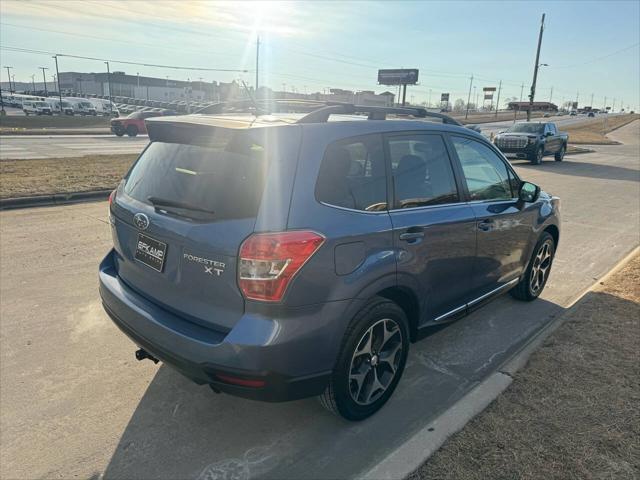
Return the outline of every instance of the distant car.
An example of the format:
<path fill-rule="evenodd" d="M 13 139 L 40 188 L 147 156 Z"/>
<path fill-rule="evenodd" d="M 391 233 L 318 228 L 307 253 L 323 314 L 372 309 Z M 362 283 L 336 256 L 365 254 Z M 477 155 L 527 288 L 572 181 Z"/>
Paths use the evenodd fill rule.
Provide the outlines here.
<path fill-rule="evenodd" d="M 507 156 L 518 158 L 529 159 L 533 165 L 539 165 L 545 155 L 554 154 L 556 161 L 562 161 L 565 153 L 568 142 L 568 136 L 566 133 L 558 132 L 555 123 L 549 122 L 545 123 L 521 122 L 513 125 L 505 132 L 497 135 L 494 139 L 494 143 L 497 148 Z"/>
<path fill-rule="evenodd" d="M 571 111 L 570 114 L 570 116 L 577 116 L 578 112 L 577 114 L 577 111 Z"/>
<path fill-rule="evenodd" d="M 589 112 L 588 115 L 588 117 L 595 117 L 595 113 L 593 112 Z"/>
<path fill-rule="evenodd" d="M 545 118 L 547 118 L 551 117 L 551 114 L 550 113 L 546 113 L 542 116 Z"/>
<path fill-rule="evenodd" d="M 118 118 L 111 120 L 111 131 L 118 136 L 122 136 L 126 133 L 129 137 L 134 137 L 140 134 L 146 134 L 147 131 L 145 123 L 145 119 L 157 116 L 162 116 L 163 112 L 142 111 L 144 112 L 135 112 L 123 118 Z"/>

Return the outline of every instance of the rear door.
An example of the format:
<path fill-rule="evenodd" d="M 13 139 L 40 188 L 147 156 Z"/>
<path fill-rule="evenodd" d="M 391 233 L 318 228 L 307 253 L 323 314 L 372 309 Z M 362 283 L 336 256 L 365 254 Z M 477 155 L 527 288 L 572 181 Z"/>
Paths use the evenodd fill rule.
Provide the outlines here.
<path fill-rule="evenodd" d="M 552 135 L 547 138 L 547 149 L 550 153 L 554 153 L 560 150 L 562 145 L 562 141 L 558 134 L 555 124 L 551 123 L 547 123 L 547 131 Z"/>
<path fill-rule="evenodd" d="M 427 314 L 422 321 L 444 319 L 447 315 L 463 310 L 468 299 L 476 247 L 475 217 L 472 208 L 462 202 L 459 184 L 443 138 L 440 134 L 426 134 L 421 132 L 386 136 L 386 147 L 391 167 L 393 191 L 393 207 L 390 212 L 394 235 L 394 244 L 399 251 L 398 260 L 398 275 L 412 275 L 420 286 Z"/>
<path fill-rule="evenodd" d="M 513 171 L 500 155 L 482 140 L 460 135 L 450 135 L 451 143 L 462 170 L 467 198 L 476 218 L 477 242 L 477 255 L 474 263 L 472 287 L 474 299 L 506 286 L 506 284 L 518 278 L 526 261 L 535 218 L 535 209 L 527 208 L 518 199 L 519 180 Z"/>
<path fill-rule="evenodd" d="M 119 189 L 113 209 L 115 244 L 119 277 L 138 293 L 186 318 L 210 327 L 226 330 L 232 328 L 244 311 L 244 301 L 237 285 L 237 255 L 242 241 L 253 232 L 271 167 L 296 151 L 297 146 L 269 142 L 269 133 L 273 128 L 246 130 L 210 128 L 207 134 L 188 139 L 176 138 L 151 143 L 134 166 Z M 278 168 L 278 176 L 285 174 Z"/>

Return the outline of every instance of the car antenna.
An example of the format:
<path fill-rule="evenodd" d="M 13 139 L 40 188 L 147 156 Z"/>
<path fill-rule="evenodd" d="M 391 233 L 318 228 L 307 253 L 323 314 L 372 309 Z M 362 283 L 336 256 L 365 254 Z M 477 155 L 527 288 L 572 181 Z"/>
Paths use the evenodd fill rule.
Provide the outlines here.
<path fill-rule="evenodd" d="M 259 107 L 255 99 L 251 93 L 245 81 L 243 80 L 242 79 L 242 84 L 253 105 L 255 109 L 255 111 L 254 115 L 257 117 L 262 111 Z"/>

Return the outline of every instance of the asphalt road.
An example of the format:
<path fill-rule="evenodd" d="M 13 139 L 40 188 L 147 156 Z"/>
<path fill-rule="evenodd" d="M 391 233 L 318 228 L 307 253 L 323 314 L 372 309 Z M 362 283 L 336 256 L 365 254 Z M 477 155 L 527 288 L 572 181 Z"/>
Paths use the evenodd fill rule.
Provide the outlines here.
<path fill-rule="evenodd" d="M 640 163 L 640 122 L 635 122 L 611 135 L 626 145 L 596 147 L 599 152 L 569 157 L 562 163 L 547 160 L 540 166 L 514 162 L 521 176 L 562 197 L 563 230 L 554 268 L 542 299 L 524 304 L 505 296 L 413 345 L 403 379 L 388 405 L 374 417 L 360 423 L 348 423 L 324 411 L 315 399 L 279 404 L 265 404 L 212 393 L 208 388 L 194 385 L 168 367 L 134 360 L 135 347 L 110 321 L 101 308 L 97 290 L 97 265 L 111 243 L 105 202 L 0 212 L 2 239 L 0 245 L 0 460 L 2 478 L 180 478 L 206 479 L 231 478 L 326 479 L 352 477 L 366 471 L 481 381 L 636 245 L 639 240 Z"/>
<path fill-rule="evenodd" d="M 586 115 L 582 114 L 573 117 L 568 115 L 562 116 L 554 116 L 546 118 L 538 118 L 532 120 L 534 121 L 547 122 L 554 122 L 561 131 L 563 127 L 578 123 L 589 122 L 603 122 L 609 117 L 621 115 L 617 113 L 616 114 L 598 115 L 594 117 L 590 118 Z M 479 124 L 481 130 L 484 135 L 488 136 L 492 133 L 496 134 L 509 128 L 514 123 L 511 119 L 506 121 L 494 122 Z M 519 120 L 516 122 L 521 122 L 524 120 Z"/>
<path fill-rule="evenodd" d="M 95 155 L 135 153 L 140 153 L 149 141 L 147 135 L 142 135 L 135 137 L 117 137 L 113 135 L 1 135 L 0 139 L 0 159 L 30 159 L 59 158 L 90 155 Z"/>

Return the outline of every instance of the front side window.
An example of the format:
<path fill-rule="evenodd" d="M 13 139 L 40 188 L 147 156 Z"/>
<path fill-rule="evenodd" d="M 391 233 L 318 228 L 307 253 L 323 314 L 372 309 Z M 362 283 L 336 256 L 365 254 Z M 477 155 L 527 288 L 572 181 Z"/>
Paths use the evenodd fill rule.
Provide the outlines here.
<path fill-rule="evenodd" d="M 442 137 L 438 135 L 415 134 L 410 136 L 392 137 L 388 140 L 395 194 L 395 208 L 408 208 L 458 202 L 459 198 L 451 163 Z"/>
<path fill-rule="evenodd" d="M 369 135 L 342 140 L 331 145 L 326 150 L 320 169 L 315 192 L 317 201 L 330 205 L 346 208 L 365 211 L 378 211 L 387 209 L 386 177 L 384 155 L 380 135 Z"/>
<path fill-rule="evenodd" d="M 513 198 L 512 185 L 508 168 L 498 155 L 487 146 L 476 140 L 464 137 L 452 136 L 452 141 L 461 164 L 471 201 L 501 200 Z"/>

